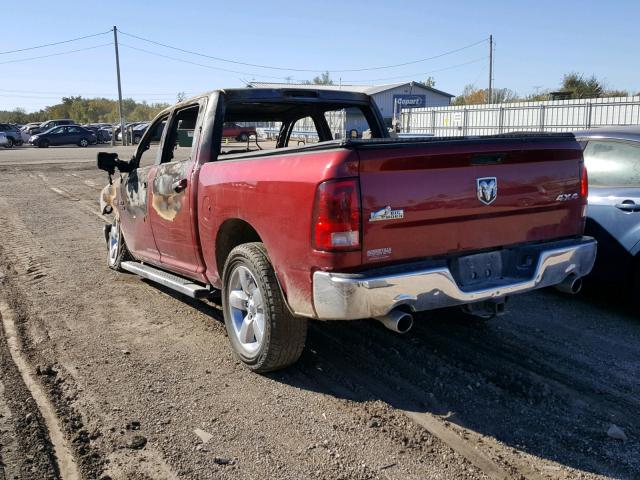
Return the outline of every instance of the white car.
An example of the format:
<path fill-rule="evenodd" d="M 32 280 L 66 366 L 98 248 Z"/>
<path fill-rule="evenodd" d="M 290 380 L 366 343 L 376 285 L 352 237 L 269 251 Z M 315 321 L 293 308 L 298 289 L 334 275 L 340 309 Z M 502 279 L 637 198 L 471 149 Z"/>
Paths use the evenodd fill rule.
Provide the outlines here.
<path fill-rule="evenodd" d="M 5 146 L 7 143 L 7 138 L 5 133 L 4 132 L 0 132 L 0 146 Z"/>

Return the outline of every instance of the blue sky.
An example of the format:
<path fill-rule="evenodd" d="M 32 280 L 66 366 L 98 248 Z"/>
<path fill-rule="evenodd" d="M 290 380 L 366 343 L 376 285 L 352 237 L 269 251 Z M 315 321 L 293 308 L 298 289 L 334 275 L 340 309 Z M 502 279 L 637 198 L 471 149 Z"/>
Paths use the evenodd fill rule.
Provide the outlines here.
<path fill-rule="evenodd" d="M 216 88 L 241 86 L 243 80 L 308 79 L 325 70 L 345 70 L 402 63 L 433 56 L 484 40 L 491 32 L 495 40 L 495 86 L 510 88 L 523 95 L 540 88 L 557 88 L 564 73 L 572 71 L 594 74 L 605 80 L 610 88 L 640 91 L 640 64 L 636 46 L 640 45 L 640 1 L 481 1 L 315 1 L 197 1 L 179 2 L 157 1 L 57 2 L 34 0 L 3 10 L 0 37 L 0 51 L 14 50 L 106 31 L 116 24 L 121 31 L 205 54 L 254 64 L 314 70 L 310 72 L 281 71 L 227 63 L 171 50 L 121 34 L 121 65 L 124 96 L 141 100 L 174 102 L 177 92 L 195 93 Z M 109 45 L 74 53 L 23 62 L 1 63 L 110 43 L 113 37 L 109 34 L 71 43 L 17 53 L 0 55 L 0 110 L 24 106 L 29 112 L 57 102 L 62 95 L 117 97 L 113 46 Z M 334 80 L 372 84 L 435 77 L 437 88 L 458 95 L 467 83 L 485 88 L 488 80 L 488 45 L 484 43 L 440 58 L 401 67 L 368 71 L 331 73 Z M 145 53 L 131 47 L 209 66 L 203 67 Z M 213 68 L 235 70 L 243 73 L 224 72 Z M 398 80 L 376 80 L 393 77 Z"/>

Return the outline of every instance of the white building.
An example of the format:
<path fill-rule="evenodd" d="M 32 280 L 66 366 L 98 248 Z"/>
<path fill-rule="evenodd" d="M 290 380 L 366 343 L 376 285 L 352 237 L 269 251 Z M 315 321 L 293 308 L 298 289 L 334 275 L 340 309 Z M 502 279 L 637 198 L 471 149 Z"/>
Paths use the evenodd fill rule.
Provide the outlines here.
<path fill-rule="evenodd" d="M 249 86 L 255 88 L 301 88 L 339 90 L 364 93 L 372 96 L 382 115 L 387 126 L 391 126 L 394 115 L 394 105 L 398 105 L 395 108 L 396 116 L 399 117 L 400 109 L 408 107 L 434 107 L 449 106 L 453 95 L 437 89 L 429 87 L 417 82 L 406 82 L 372 86 L 356 85 L 324 85 L 257 82 L 251 82 Z"/>

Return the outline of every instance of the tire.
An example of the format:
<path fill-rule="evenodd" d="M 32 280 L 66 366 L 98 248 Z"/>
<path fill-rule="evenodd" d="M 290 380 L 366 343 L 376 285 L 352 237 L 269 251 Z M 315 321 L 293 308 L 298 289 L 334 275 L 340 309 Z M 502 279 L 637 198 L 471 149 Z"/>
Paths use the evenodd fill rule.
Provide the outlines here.
<path fill-rule="evenodd" d="M 79 146 L 84 148 L 88 147 L 89 143 L 89 142 L 86 138 L 82 138 L 79 142 Z"/>
<path fill-rule="evenodd" d="M 261 373 L 282 369 L 296 362 L 304 349 L 307 331 L 307 319 L 294 317 L 289 311 L 283 297 L 272 266 L 262 243 L 247 243 L 234 248 L 229 255 L 224 267 L 222 296 L 225 325 L 234 353 L 251 371 Z"/>
<path fill-rule="evenodd" d="M 50 144 L 48 140 L 45 139 L 38 142 L 38 147 L 41 148 L 48 148 Z"/>
<path fill-rule="evenodd" d="M 119 221 L 115 217 L 111 225 L 105 225 L 105 235 L 107 242 L 107 261 L 109 268 L 120 272 L 124 271 L 121 267 L 121 263 L 124 261 L 131 260 L 132 258 L 127 248 L 119 226 Z"/>
<path fill-rule="evenodd" d="M 135 137 L 134 135 L 133 142 L 135 144 L 139 144 L 139 143 L 141 139 L 142 138 L 138 135 L 136 135 Z"/>
<path fill-rule="evenodd" d="M 238 140 L 242 142 L 246 142 L 248 139 L 249 137 L 246 132 L 245 134 L 244 132 L 239 135 Z"/>
<path fill-rule="evenodd" d="M 7 142 L 6 140 L 5 148 L 11 148 L 14 146 L 14 142 L 13 138 L 9 137 L 6 137 Z"/>

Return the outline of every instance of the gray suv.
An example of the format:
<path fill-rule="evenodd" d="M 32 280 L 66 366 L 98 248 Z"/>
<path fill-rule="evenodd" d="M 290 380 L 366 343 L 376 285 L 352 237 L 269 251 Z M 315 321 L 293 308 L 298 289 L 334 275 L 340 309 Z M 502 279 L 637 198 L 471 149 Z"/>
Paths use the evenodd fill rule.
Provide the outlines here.
<path fill-rule="evenodd" d="M 621 279 L 625 285 L 631 285 L 634 290 L 634 296 L 640 305 L 640 209 L 640 127 L 607 127 L 575 132 L 576 139 L 582 144 L 584 151 L 584 159 L 588 174 L 589 188 L 586 234 L 595 237 L 598 242 L 598 255 L 592 275 L 602 280 Z"/>

